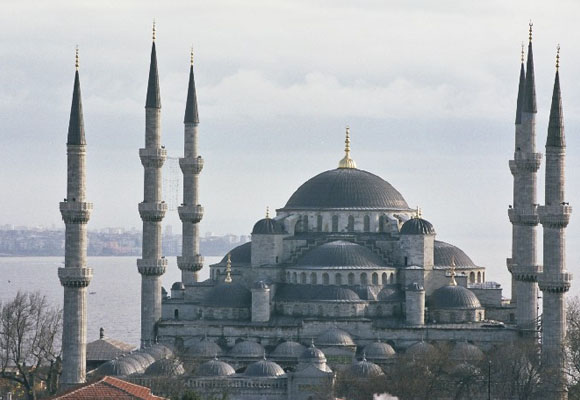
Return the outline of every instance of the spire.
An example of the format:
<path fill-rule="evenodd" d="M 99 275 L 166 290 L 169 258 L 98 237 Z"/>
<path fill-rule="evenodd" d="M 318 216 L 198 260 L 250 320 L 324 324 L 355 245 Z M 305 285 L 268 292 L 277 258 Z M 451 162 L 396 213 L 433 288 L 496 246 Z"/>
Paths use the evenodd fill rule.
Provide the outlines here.
<path fill-rule="evenodd" d="M 529 27 L 529 39 L 527 60 L 526 71 L 526 76 L 525 93 L 523 103 L 523 112 L 533 113 L 537 113 L 536 97 L 535 84 L 534 65 L 533 61 L 532 38 L 532 30 L 533 24 L 530 20 Z"/>
<path fill-rule="evenodd" d="M 160 92 L 159 85 L 159 79 L 157 66 L 156 47 L 155 41 L 156 35 L 155 21 L 153 21 L 153 35 L 152 33 L 153 40 L 152 45 L 150 67 L 148 84 L 146 102 L 146 108 L 161 108 Z"/>
<path fill-rule="evenodd" d="M 231 271 L 231 256 L 229 252 L 228 255 L 226 267 L 226 276 L 224 280 L 225 283 L 230 283 L 232 282 Z"/>
<path fill-rule="evenodd" d="M 85 139 L 84 124 L 82 106 L 79 72 L 79 59 L 78 46 L 75 52 L 75 75 L 73 92 L 73 96 L 70 115 L 67 142 L 68 145 L 85 145 L 86 143 Z"/>
<path fill-rule="evenodd" d="M 339 165 L 338 168 L 356 168 L 356 164 L 354 160 L 350 158 L 350 129 L 347 125 L 346 129 L 345 150 L 345 154 L 344 158 L 339 161 Z"/>
<path fill-rule="evenodd" d="M 184 123 L 188 123 L 199 124 L 197 101 L 193 69 L 193 47 L 190 54 L 190 64 L 189 81 L 188 90 L 184 120 Z"/>
<path fill-rule="evenodd" d="M 521 115 L 523 107 L 524 96 L 525 90 L 526 76 L 524 64 L 524 45 L 522 41 L 521 54 L 521 64 L 520 71 L 518 92 L 517 97 L 517 102 L 516 117 L 515 124 L 521 124 Z"/>
<path fill-rule="evenodd" d="M 560 147 L 565 147 L 565 142 L 562 104 L 559 77 L 559 62 L 560 58 L 559 54 L 560 50 L 560 46 L 558 44 L 556 59 L 556 70 L 551 107 L 549 121 L 547 142 L 545 146 Z"/>
<path fill-rule="evenodd" d="M 451 262 L 450 269 L 450 277 L 451 277 L 449 285 L 452 286 L 457 286 L 457 283 L 455 279 L 456 274 L 455 271 L 455 266 L 456 268 L 454 257 L 453 255 Z"/>

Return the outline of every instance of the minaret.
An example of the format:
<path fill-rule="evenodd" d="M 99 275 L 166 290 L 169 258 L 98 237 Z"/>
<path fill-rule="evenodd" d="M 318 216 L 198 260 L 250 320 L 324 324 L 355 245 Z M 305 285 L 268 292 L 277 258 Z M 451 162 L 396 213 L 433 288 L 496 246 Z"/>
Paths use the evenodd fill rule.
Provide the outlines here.
<path fill-rule="evenodd" d="M 62 367 L 61 386 L 65 388 L 85 382 L 86 376 L 86 342 L 87 320 L 87 288 L 92 278 L 92 269 L 86 267 L 87 234 L 86 225 L 89 219 L 93 204 L 86 202 L 86 185 L 85 172 L 86 146 L 80 88 L 78 47 L 76 53 L 74 89 L 69 124 L 67 144 L 67 197 L 60 205 L 61 214 L 66 227 L 65 242 L 65 263 L 64 268 L 58 268 L 58 275 L 64 291 L 62 346 Z"/>
<path fill-rule="evenodd" d="M 155 342 L 156 334 L 156 324 L 161 317 L 161 277 L 165 272 L 168 261 L 161 255 L 162 246 L 161 222 L 167 210 L 167 205 L 162 199 L 162 188 L 161 169 L 166 158 L 166 151 L 160 143 L 161 135 L 160 122 L 161 106 L 157 65 L 155 39 L 155 25 L 154 23 L 152 50 L 146 102 L 146 124 L 145 147 L 139 150 L 140 159 L 144 169 L 144 201 L 140 203 L 138 208 L 143 224 L 142 258 L 137 260 L 138 270 L 142 277 L 141 298 L 141 346 L 145 346 Z"/>
<path fill-rule="evenodd" d="M 535 139 L 535 116 L 537 112 L 535 89 L 534 69 L 532 45 L 532 25 L 530 22 L 527 62 L 525 74 L 525 87 L 522 94 L 521 80 L 524 75 L 522 67 L 520 73 L 520 89 L 518 95 L 518 108 L 516 116 L 515 143 L 514 159 L 509 161 L 510 170 L 514 178 L 513 206 L 509 208 L 508 213 L 512 226 L 512 256 L 508 263 L 515 285 L 515 292 L 511 295 L 516 297 L 516 319 L 519 328 L 533 333 L 536 329 L 538 288 L 537 283 L 537 276 L 539 269 L 536 258 L 536 233 L 538 222 L 536 191 L 537 172 L 540 166 L 542 155 L 536 152 Z"/>
<path fill-rule="evenodd" d="M 191 54 L 188 89 L 184 121 L 184 157 L 179 160 L 180 165 L 183 175 L 183 203 L 178 209 L 179 215 L 182 222 L 182 255 L 176 259 L 182 274 L 182 281 L 184 285 L 190 285 L 197 281 L 197 273 L 203 266 L 203 258 L 200 254 L 199 247 L 199 223 L 203 216 L 203 208 L 199 203 L 199 176 L 204 164 L 204 160 L 198 153 L 198 127 L 199 123 L 196 92 L 193 69 L 193 48 Z"/>
<path fill-rule="evenodd" d="M 566 308 L 565 295 L 570 287 L 572 276 L 566 269 L 566 249 L 565 230 L 569 221 L 572 209 L 565 201 L 565 153 L 566 149 L 559 77 L 559 45 L 558 48 L 554 86 L 550 114 L 546 150 L 545 205 L 539 207 L 538 211 L 543 230 L 543 271 L 538 280 L 543 296 L 542 339 L 542 352 L 543 368 L 545 372 L 544 381 L 547 392 L 544 398 L 549 399 L 566 399 L 564 364 L 565 360 L 564 351 L 564 343 L 566 332 Z"/>

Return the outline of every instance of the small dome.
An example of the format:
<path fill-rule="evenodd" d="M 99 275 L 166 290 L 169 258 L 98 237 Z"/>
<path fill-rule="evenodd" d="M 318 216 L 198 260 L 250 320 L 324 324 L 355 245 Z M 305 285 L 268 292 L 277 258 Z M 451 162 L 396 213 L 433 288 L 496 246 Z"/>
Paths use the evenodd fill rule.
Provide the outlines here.
<path fill-rule="evenodd" d="M 411 218 L 405 222 L 402 226 L 400 230 L 400 234 L 407 235 L 433 235 L 436 233 L 434 228 L 432 224 L 428 221 L 421 218 Z"/>
<path fill-rule="evenodd" d="M 375 342 L 370 344 L 369 344 L 364 347 L 364 352 L 367 358 L 371 360 L 384 360 L 389 359 L 395 357 L 396 353 L 392 346 L 387 343 L 383 342 Z"/>
<path fill-rule="evenodd" d="M 115 359 L 107 362 L 98 367 L 97 371 L 97 375 L 104 376 L 128 376 L 134 374 L 138 372 L 133 364 L 122 359 Z"/>
<path fill-rule="evenodd" d="M 259 343 L 247 340 L 244 340 L 234 345 L 229 354 L 231 356 L 241 358 L 261 358 L 265 355 L 265 350 L 263 346 Z"/>
<path fill-rule="evenodd" d="M 414 344 L 407 348 L 406 353 L 407 355 L 417 359 L 420 359 L 428 357 L 438 352 L 435 346 L 423 341 Z"/>
<path fill-rule="evenodd" d="M 213 358 L 223 354 L 221 347 L 211 340 L 204 339 L 202 340 L 188 341 L 187 345 L 186 353 L 192 356 L 208 358 Z"/>
<path fill-rule="evenodd" d="M 215 286 L 208 294 L 205 299 L 204 305 L 212 307 L 237 308 L 249 308 L 251 305 L 251 291 L 242 285 L 236 282 L 227 283 L 223 282 Z"/>
<path fill-rule="evenodd" d="M 172 357 L 174 356 L 173 350 L 168 346 L 161 343 L 157 343 L 149 347 L 143 349 L 142 352 L 147 353 L 152 356 L 156 360 Z"/>
<path fill-rule="evenodd" d="M 468 289 L 464 287 L 456 285 L 448 285 L 435 290 L 430 297 L 429 306 L 432 309 L 444 309 L 451 308 L 472 309 L 481 308 L 481 305 L 478 299 L 474 293 Z"/>
<path fill-rule="evenodd" d="M 307 267 L 339 267 L 343 269 L 381 269 L 384 265 L 384 261 L 369 249 L 361 245 L 355 243 L 344 241 L 333 241 L 316 247 L 305 254 L 297 261 L 297 266 Z"/>
<path fill-rule="evenodd" d="M 412 282 L 414 283 L 410 283 L 407 287 L 407 290 L 410 291 L 424 291 L 424 287 L 418 283 L 416 282 Z"/>
<path fill-rule="evenodd" d="M 379 301 L 401 301 L 402 297 L 402 292 L 398 289 L 387 287 L 384 288 L 383 289 L 382 288 L 377 297 L 378 302 Z"/>
<path fill-rule="evenodd" d="M 146 367 L 145 368 L 143 364 L 143 360 L 136 358 L 138 357 L 133 357 L 133 355 L 129 354 L 130 355 L 125 355 L 121 357 L 121 360 L 126 363 L 131 364 L 134 369 L 136 373 L 142 373 L 145 371 Z"/>
<path fill-rule="evenodd" d="M 196 373 L 197 376 L 208 377 L 221 377 L 233 375 L 236 373 L 233 367 L 227 363 L 216 359 L 212 359 L 200 365 L 197 370 Z"/>
<path fill-rule="evenodd" d="M 319 364 L 326 363 L 327 359 L 322 351 L 314 346 L 314 342 L 310 346 L 303 351 L 298 360 L 303 363 L 310 363 Z"/>
<path fill-rule="evenodd" d="M 263 280 L 259 280 L 255 282 L 254 283 L 252 287 L 254 288 L 252 289 L 269 289 L 269 285 Z"/>
<path fill-rule="evenodd" d="M 233 264 L 251 264 L 251 242 L 247 242 L 243 244 L 234 248 L 229 252 L 232 265 Z M 227 261 L 227 253 L 222 259 L 219 263 L 225 265 Z"/>
<path fill-rule="evenodd" d="M 457 267 L 476 267 L 475 263 L 473 262 L 467 254 L 457 247 L 448 243 L 436 240 L 434 243 L 434 266 L 450 266 L 454 262 Z"/>
<path fill-rule="evenodd" d="M 281 376 L 285 374 L 284 370 L 276 363 L 265 359 L 254 363 L 250 364 L 247 368 L 244 374 L 247 376 L 256 377 L 276 377 Z"/>
<path fill-rule="evenodd" d="M 125 357 L 124 356 L 125 360 L 135 360 L 139 365 L 139 370 L 141 371 L 145 371 L 151 364 L 155 362 L 155 360 L 150 354 L 143 352 L 135 352 L 130 354 Z"/>
<path fill-rule="evenodd" d="M 258 221 L 254 226 L 252 230 L 252 234 L 279 234 L 284 233 L 284 228 L 281 223 L 271 218 L 265 218 Z"/>
<path fill-rule="evenodd" d="M 156 361 L 147 368 L 144 375 L 152 376 L 169 377 L 179 376 L 185 374 L 185 370 L 182 363 L 176 359 L 163 359 Z"/>
<path fill-rule="evenodd" d="M 185 290 L 185 287 L 183 283 L 181 282 L 174 282 L 171 288 L 171 290 Z"/>
<path fill-rule="evenodd" d="M 301 344 L 297 342 L 291 341 L 287 341 L 278 345 L 272 353 L 271 356 L 277 358 L 292 358 L 296 359 L 302 355 L 307 348 Z"/>
<path fill-rule="evenodd" d="M 365 357 L 362 361 L 356 362 L 349 367 L 349 371 L 351 375 L 355 377 L 364 379 L 371 378 L 379 376 L 384 375 L 384 373 L 380 367 L 376 364 L 366 360 Z"/>
<path fill-rule="evenodd" d="M 454 346 L 450 352 L 449 358 L 455 361 L 461 361 L 465 362 L 474 361 L 479 361 L 483 359 L 484 355 L 481 349 L 474 345 L 467 342 L 457 342 Z"/>
<path fill-rule="evenodd" d="M 316 342 L 319 346 L 355 346 L 354 342 L 350 334 L 343 330 L 334 327 L 328 329 L 321 334 L 317 337 Z"/>

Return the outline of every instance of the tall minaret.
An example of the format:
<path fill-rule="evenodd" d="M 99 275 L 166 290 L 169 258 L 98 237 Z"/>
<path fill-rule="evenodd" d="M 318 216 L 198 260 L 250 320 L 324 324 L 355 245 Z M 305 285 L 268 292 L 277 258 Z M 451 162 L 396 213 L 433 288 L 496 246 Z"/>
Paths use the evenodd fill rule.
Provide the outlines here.
<path fill-rule="evenodd" d="M 138 270 L 142 277 L 141 298 L 141 346 L 146 346 L 154 342 L 156 337 L 156 324 L 161 317 L 161 276 L 166 272 L 167 260 L 161 255 L 162 246 L 161 222 L 167 210 L 167 205 L 162 199 L 162 190 L 161 169 L 166 158 L 166 151 L 160 144 L 161 133 L 160 122 L 161 106 L 157 65 L 155 39 L 155 25 L 154 23 L 150 68 L 146 102 L 146 124 L 145 147 L 139 150 L 140 159 L 144 169 L 144 201 L 140 203 L 138 208 L 143 224 L 142 258 L 137 260 Z"/>
<path fill-rule="evenodd" d="M 62 357 L 63 361 L 61 383 L 64 388 L 85 382 L 86 376 L 86 341 L 87 319 L 87 289 L 92 277 L 92 269 L 86 267 L 87 234 L 86 227 L 92 208 L 92 204 L 86 201 L 86 188 L 85 169 L 86 147 L 80 87 L 78 49 L 76 53 L 74 89 L 69 124 L 67 144 L 67 197 L 60 205 L 61 214 L 66 227 L 65 242 L 65 267 L 58 269 L 58 275 L 64 291 L 62 346 Z"/>
<path fill-rule="evenodd" d="M 199 251 L 199 223 L 203 216 L 203 208 L 198 202 L 199 176 L 204 164 L 203 158 L 198 155 L 198 126 L 199 122 L 196 93 L 193 69 L 193 48 L 191 54 L 191 62 L 189 74 L 189 81 L 184 121 L 184 157 L 179 160 L 180 166 L 183 173 L 183 203 L 178 209 L 179 215 L 182 222 L 182 256 L 177 258 L 178 265 L 182 272 L 182 282 L 187 286 L 197 281 L 197 273 L 203 266 L 203 259 Z"/>
<path fill-rule="evenodd" d="M 538 209 L 541 223 L 543 227 L 543 272 L 539 277 L 538 282 L 543 294 L 542 349 L 543 368 L 546 374 L 545 379 L 547 393 L 545 399 L 564 399 L 568 396 L 565 389 L 564 358 L 564 341 L 566 333 L 566 309 L 565 294 L 570 288 L 572 276 L 566 269 L 566 252 L 565 230 L 569 221 L 572 209 L 565 201 L 565 152 L 566 148 L 559 77 L 559 45 L 556 61 L 556 70 L 550 114 L 546 150 L 545 204 Z"/>
<path fill-rule="evenodd" d="M 537 112 L 535 89 L 534 69 L 532 45 L 532 26 L 530 22 L 527 62 L 525 74 L 525 86 L 522 97 L 522 89 L 521 80 L 524 75 L 522 67 L 520 74 L 520 90 L 518 96 L 518 109 L 516 117 L 516 127 L 514 159 L 509 161 L 510 170 L 514 178 L 513 206 L 508 210 L 509 218 L 513 226 L 512 233 L 512 256 L 508 263 L 515 283 L 515 292 L 511 295 L 516 297 L 516 319 L 519 328 L 533 333 L 536 329 L 537 309 L 537 296 L 538 292 L 537 277 L 539 269 L 536 258 L 536 229 L 539 221 L 537 211 L 536 189 L 537 173 L 541 163 L 542 154 L 536 153 L 535 138 L 535 116 Z"/>

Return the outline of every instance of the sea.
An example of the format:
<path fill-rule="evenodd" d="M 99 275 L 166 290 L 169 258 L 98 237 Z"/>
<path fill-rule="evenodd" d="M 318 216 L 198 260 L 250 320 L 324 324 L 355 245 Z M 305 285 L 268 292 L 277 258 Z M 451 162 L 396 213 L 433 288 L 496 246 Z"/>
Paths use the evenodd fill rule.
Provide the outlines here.
<path fill-rule="evenodd" d="M 93 268 L 94 277 L 88 288 L 88 321 L 87 342 L 99 339 L 99 328 L 104 328 L 106 336 L 138 346 L 140 335 L 140 303 L 141 277 L 137 271 L 136 257 L 88 257 L 88 266 Z M 64 257 L 1 257 L 0 262 L 0 301 L 5 302 L 14 298 L 18 291 L 41 292 L 53 306 L 62 307 L 63 297 L 63 290 L 57 275 L 57 269 L 64 265 Z M 168 270 L 162 277 L 163 285 L 169 293 L 172 283 L 181 280 L 181 272 L 177 266 L 176 257 L 168 257 Z M 222 257 L 204 257 L 204 267 L 200 272 L 200 281 L 209 278 L 209 265 L 220 261 Z"/>

